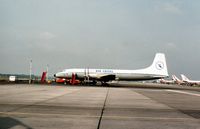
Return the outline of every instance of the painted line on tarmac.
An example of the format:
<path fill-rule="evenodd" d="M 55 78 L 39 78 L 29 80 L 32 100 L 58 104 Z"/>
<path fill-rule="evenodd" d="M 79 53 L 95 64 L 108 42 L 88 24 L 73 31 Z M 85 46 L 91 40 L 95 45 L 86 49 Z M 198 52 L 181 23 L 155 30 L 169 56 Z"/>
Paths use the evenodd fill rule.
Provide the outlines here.
<path fill-rule="evenodd" d="M 98 118 L 101 116 L 97 115 L 75 115 L 59 114 L 51 114 L 35 113 L 31 113 L 15 112 L 0 112 L 0 115 L 3 116 L 22 116 L 20 115 L 25 116 L 23 115 L 28 116 L 33 116 L 37 117 L 35 116 L 43 117 L 41 116 L 46 117 L 52 116 L 65 117 L 70 117 L 87 118 Z M 109 119 L 139 119 L 156 120 L 174 120 L 183 121 L 181 120 L 186 121 L 184 120 L 191 121 L 199 121 L 198 119 L 187 117 L 152 117 L 146 116 L 148 117 L 143 116 L 145 117 L 124 116 L 113 116 L 106 115 L 102 116 L 102 118 Z"/>
<path fill-rule="evenodd" d="M 34 116 L 53 116 L 66 117 L 66 116 L 69 117 L 93 117 L 98 118 L 101 116 L 90 115 L 92 116 L 88 115 L 68 115 L 61 113 L 63 114 L 59 113 L 55 114 L 51 113 L 45 114 L 47 113 L 32 113 L 18 112 L 0 112 L 0 115 L 11 116 L 19 115 Z"/>
<path fill-rule="evenodd" d="M 165 90 L 171 92 L 186 94 L 189 95 L 197 96 L 200 97 L 200 94 L 197 94 L 189 92 L 182 91 L 176 90 Z"/>

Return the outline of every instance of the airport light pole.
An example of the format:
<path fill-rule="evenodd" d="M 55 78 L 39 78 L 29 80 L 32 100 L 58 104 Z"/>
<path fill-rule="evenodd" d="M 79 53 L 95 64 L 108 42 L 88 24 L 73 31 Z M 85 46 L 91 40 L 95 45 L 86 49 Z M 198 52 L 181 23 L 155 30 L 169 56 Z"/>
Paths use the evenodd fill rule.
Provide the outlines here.
<path fill-rule="evenodd" d="M 30 73 L 29 84 L 31 84 L 32 76 L 31 77 L 32 73 L 32 58 L 30 61 Z"/>

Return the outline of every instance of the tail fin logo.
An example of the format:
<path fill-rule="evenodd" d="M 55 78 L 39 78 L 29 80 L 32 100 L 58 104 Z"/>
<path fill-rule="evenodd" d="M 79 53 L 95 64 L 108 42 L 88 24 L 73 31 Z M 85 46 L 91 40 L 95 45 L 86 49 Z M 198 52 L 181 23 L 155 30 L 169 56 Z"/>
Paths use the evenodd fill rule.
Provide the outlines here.
<path fill-rule="evenodd" d="M 164 63 L 162 62 L 158 62 L 156 63 L 156 67 L 159 71 L 160 70 L 164 69 Z"/>

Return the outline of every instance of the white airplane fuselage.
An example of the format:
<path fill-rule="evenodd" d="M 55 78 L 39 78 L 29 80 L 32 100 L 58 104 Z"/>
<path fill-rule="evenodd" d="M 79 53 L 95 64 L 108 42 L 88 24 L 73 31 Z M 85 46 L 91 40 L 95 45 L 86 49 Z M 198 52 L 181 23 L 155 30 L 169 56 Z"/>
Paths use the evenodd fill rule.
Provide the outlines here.
<path fill-rule="evenodd" d="M 147 72 L 143 70 L 127 70 L 109 69 L 67 69 L 62 72 L 57 73 L 56 76 L 56 77 L 65 78 L 70 78 L 72 77 L 72 73 L 75 73 L 78 79 L 79 78 L 85 78 L 85 76 L 89 75 L 89 77 L 98 79 L 99 78 L 105 75 L 114 75 L 117 81 L 118 80 L 145 80 L 156 79 L 166 77 L 166 75 L 158 75 L 150 74 Z"/>
<path fill-rule="evenodd" d="M 165 55 L 161 53 L 157 53 L 155 57 L 153 63 L 148 67 L 143 69 L 133 70 L 129 70 L 111 69 L 91 69 L 85 68 L 87 69 L 76 68 L 70 69 L 66 69 L 61 72 L 56 73 L 54 76 L 57 78 L 68 78 L 68 79 L 72 78 L 72 75 L 75 74 L 77 79 L 83 79 L 87 77 L 93 80 L 109 81 L 114 80 L 125 80 L 129 81 L 134 80 L 132 81 L 141 80 L 149 80 L 163 78 L 168 76 L 167 66 L 166 64 Z"/>

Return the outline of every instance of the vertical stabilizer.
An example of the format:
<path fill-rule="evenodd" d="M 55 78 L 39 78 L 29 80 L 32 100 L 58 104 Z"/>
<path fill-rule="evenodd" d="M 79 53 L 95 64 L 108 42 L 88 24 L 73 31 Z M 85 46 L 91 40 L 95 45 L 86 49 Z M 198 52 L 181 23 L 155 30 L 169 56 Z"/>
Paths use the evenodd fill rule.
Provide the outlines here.
<path fill-rule="evenodd" d="M 189 81 L 189 80 L 185 75 L 181 74 L 181 77 L 183 81 Z"/>
<path fill-rule="evenodd" d="M 177 77 L 174 75 L 172 75 L 172 79 L 173 79 L 175 83 L 179 85 L 184 84 L 183 80 L 181 80 Z"/>
<path fill-rule="evenodd" d="M 172 75 L 172 79 L 175 81 L 180 81 L 178 82 L 182 81 L 177 77 L 174 75 Z"/>
<path fill-rule="evenodd" d="M 157 53 L 155 56 L 154 60 L 151 66 L 147 68 L 149 72 L 150 73 L 163 76 L 168 76 L 168 73 L 166 61 L 165 54 L 161 53 Z"/>

